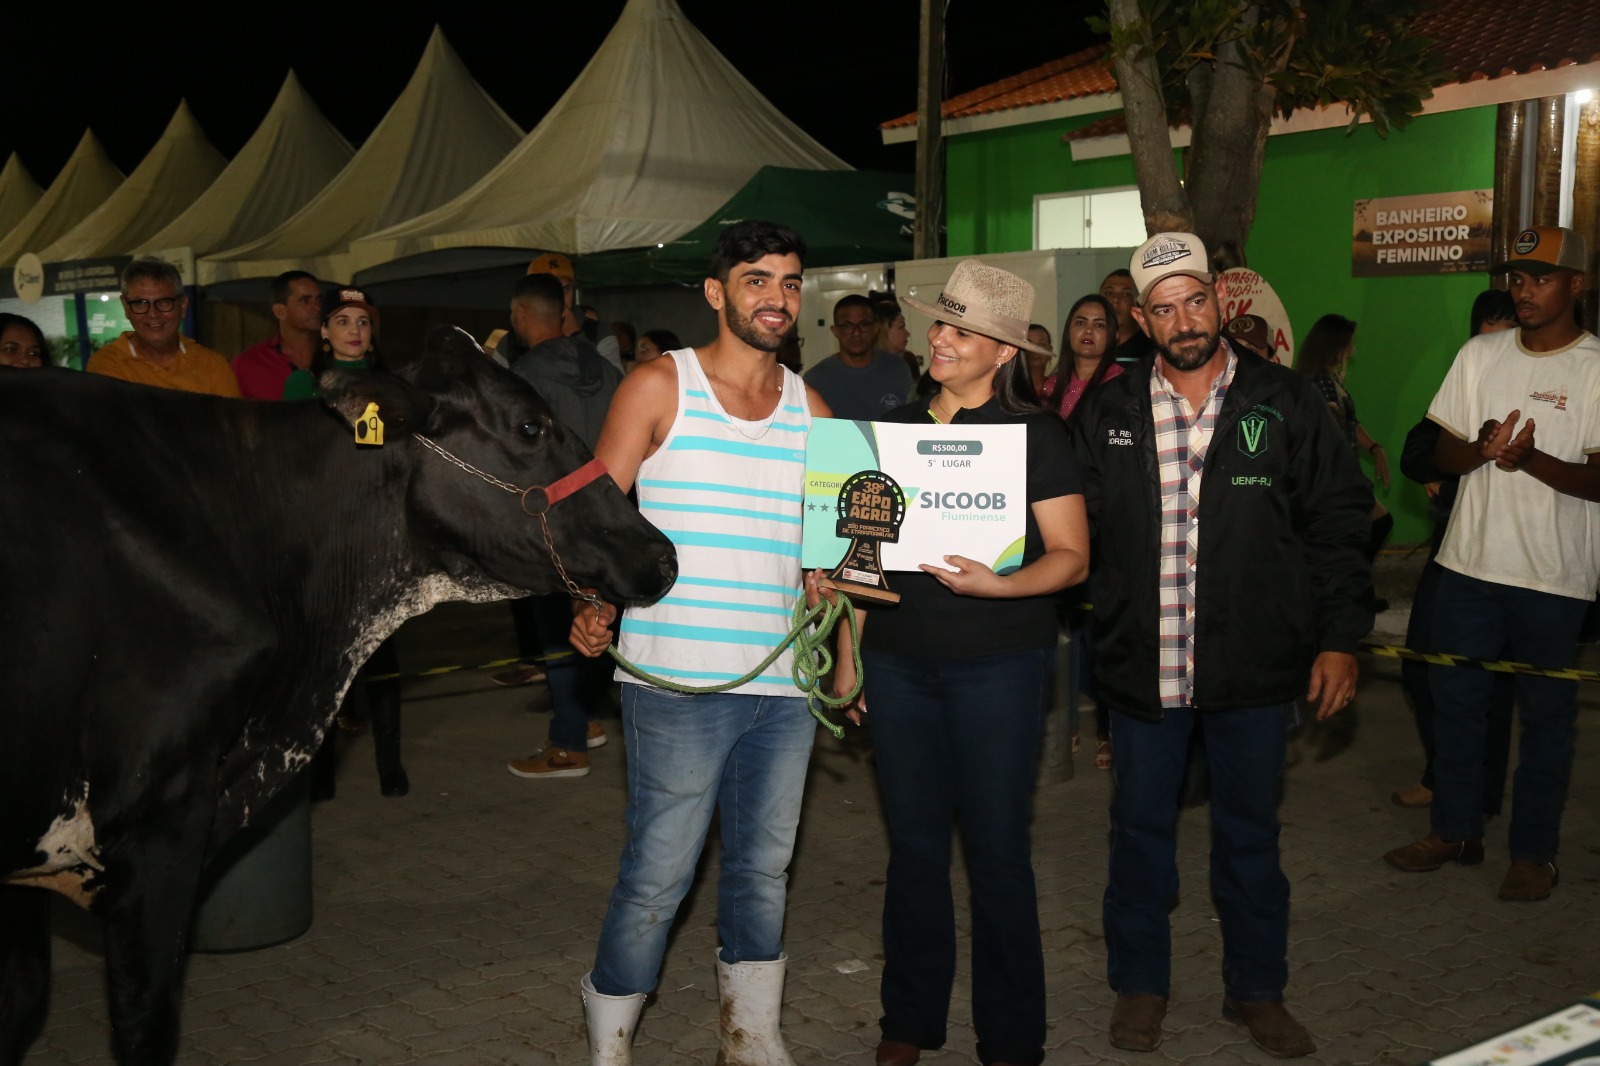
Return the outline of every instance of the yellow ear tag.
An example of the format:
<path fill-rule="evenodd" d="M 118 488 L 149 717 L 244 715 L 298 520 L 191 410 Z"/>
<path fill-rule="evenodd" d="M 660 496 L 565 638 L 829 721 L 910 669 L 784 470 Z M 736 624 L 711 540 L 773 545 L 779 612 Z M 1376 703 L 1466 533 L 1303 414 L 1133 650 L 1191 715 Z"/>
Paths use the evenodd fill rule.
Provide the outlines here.
<path fill-rule="evenodd" d="M 375 402 L 369 402 L 363 414 L 355 424 L 354 431 L 354 441 L 359 444 L 381 446 L 384 442 L 384 424 L 379 415 L 379 405 Z"/>

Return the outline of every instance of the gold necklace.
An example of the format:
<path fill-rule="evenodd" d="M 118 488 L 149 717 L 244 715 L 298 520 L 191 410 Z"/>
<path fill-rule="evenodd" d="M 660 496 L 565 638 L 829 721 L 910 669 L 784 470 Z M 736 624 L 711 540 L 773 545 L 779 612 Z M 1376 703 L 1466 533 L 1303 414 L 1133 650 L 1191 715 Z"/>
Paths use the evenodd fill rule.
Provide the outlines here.
<path fill-rule="evenodd" d="M 721 395 L 722 384 L 714 372 L 714 367 L 708 367 L 702 364 L 702 368 L 728 424 L 742 436 L 749 440 L 759 440 L 766 436 L 777 416 L 779 405 L 775 405 L 773 410 L 761 423 L 759 431 L 753 434 L 746 431 L 741 423 L 757 421 L 739 418 L 730 413 Z M 780 376 L 776 388 L 781 397 L 783 389 L 783 367 L 774 365 Z"/>

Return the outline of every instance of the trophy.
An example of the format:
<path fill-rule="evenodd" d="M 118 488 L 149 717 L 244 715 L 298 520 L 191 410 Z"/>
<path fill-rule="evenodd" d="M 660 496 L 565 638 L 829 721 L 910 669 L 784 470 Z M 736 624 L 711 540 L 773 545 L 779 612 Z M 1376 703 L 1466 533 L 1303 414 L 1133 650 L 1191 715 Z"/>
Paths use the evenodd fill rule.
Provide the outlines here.
<path fill-rule="evenodd" d="M 823 586 L 847 593 L 852 598 L 880 604 L 898 604 L 900 595 L 890 590 L 882 567 L 879 544 L 896 543 L 905 517 L 905 496 L 899 485 L 888 474 L 875 470 L 857 472 L 845 480 L 838 494 L 836 536 L 851 538 L 850 547 L 841 563 L 822 582 Z"/>

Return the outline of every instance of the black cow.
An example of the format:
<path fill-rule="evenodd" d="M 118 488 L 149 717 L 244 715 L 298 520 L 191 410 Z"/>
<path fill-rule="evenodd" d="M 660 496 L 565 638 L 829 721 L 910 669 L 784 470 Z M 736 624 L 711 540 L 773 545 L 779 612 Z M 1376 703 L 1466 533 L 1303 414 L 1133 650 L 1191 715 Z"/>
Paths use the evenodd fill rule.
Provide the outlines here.
<path fill-rule="evenodd" d="M 0 371 L 0 882 L 0 1064 L 17 1063 L 42 1022 L 49 979 L 49 888 L 103 916 L 114 1053 L 123 1064 L 166 1064 L 175 1058 L 186 939 L 202 864 L 312 758 L 354 674 L 376 645 L 407 619 L 446 599 L 484 600 L 563 590 L 538 517 L 545 494 L 507 489 L 555 482 L 591 458 L 526 382 L 494 365 L 459 329 L 430 333 L 421 356 L 390 374 L 333 371 L 321 377 L 324 404 L 252 403 L 157 390 L 63 371 Z M 548 532 L 569 575 L 621 603 L 652 603 L 672 585 L 677 563 L 669 541 L 639 516 L 609 476 L 547 509 Z M 383 447 L 357 446 L 351 430 L 374 401 L 386 426 Z M 459 461 L 423 445 L 420 434 Z"/>

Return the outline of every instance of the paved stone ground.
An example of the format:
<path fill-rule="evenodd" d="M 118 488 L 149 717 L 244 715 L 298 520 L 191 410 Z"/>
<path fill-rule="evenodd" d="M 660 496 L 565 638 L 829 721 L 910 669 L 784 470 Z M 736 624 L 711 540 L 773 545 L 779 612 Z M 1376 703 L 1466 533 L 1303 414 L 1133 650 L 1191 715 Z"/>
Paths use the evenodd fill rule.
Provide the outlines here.
<path fill-rule="evenodd" d="M 299 940 L 255 952 L 195 956 L 189 972 L 181 1063 L 580 1063 L 586 1061 L 577 983 L 588 967 L 620 847 L 624 752 L 616 740 L 595 753 L 595 772 L 586 779 L 528 782 L 505 772 L 504 759 L 534 749 L 543 738 L 542 689 L 496 690 L 481 675 L 458 673 L 408 687 L 405 753 L 414 791 L 404 800 L 379 797 L 366 737 L 351 743 L 338 799 L 315 809 L 315 921 Z M 1420 758 L 1394 661 L 1367 656 L 1360 699 L 1333 727 L 1306 730 L 1294 743 L 1283 807 L 1285 864 L 1294 887 L 1290 1001 L 1322 1045 L 1310 1064 L 1418 1063 L 1549 1012 L 1600 986 L 1599 691 L 1586 686 L 1573 798 L 1566 815 L 1562 883 L 1549 903 L 1507 906 L 1493 898 L 1505 865 L 1505 820 L 1490 825 L 1486 865 L 1411 877 L 1391 871 L 1378 856 L 1426 832 L 1425 813 L 1395 809 L 1386 797 L 1415 774 Z M 1104 875 L 1108 779 L 1081 752 L 1074 778 L 1040 786 L 1035 841 L 1050 992 L 1049 1061 L 1060 1063 L 1253 1063 L 1270 1061 L 1219 1015 L 1220 944 L 1204 881 L 1208 827 L 1202 811 L 1187 811 L 1182 826 L 1183 901 L 1174 915 L 1175 988 L 1166 1044 L 1153 1056 L 1114 1051 L 1103 1036 L 1112 997 L 1105 987 L 1098 901 Z M 799 1063 L 867 1062 L 877 1038 L 878 921 L 886 845 L 863 734 L 840 743 L 819 732 L 792 886 L 787 946 L 792 957 L 783 1023 Z M 646 1010 L 634 1054 L 641 1066 L 711 1063 L 715 1057 L 714 890 L 693 895 L 681 917 L 657 997 Z M 65 904 L 58 909 L 52 1015 L 27 1064 L 109 1062 L 97 926 Z M 495 605 L 441 608 L 403 633 L 402 658 L 410 668 L 504 656 L 510 619 Z M 974 1062 L 968 989 L 957 987 L 948 1049 L 924 1057 L 929 1066 Z M 1380 634 L 1404 631 L 1404 588 L 1416 560 L 1387 560 L 1383 584 L 1396 608 L 1380 619 Z"/>

